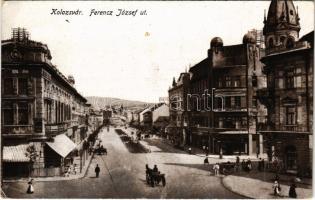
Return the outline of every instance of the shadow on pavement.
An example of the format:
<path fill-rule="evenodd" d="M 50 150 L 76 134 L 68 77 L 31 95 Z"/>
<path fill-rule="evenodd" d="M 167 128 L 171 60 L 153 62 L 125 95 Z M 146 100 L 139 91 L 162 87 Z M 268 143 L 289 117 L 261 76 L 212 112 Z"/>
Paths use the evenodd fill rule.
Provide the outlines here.
<path fill-rule="evenodd" d="M 212 172 L 213 166 L 212 164 L 205 164 L 207 165 L 201 164 L 187 164 L 171 163 L 165 163 L 163 164 L 168 165 L 180 166 L 184 167 L 193 168 L 209 172 Z"/>
<path fill-rule="evenodd" d="M 131 137 L 126 134 L 123 130 L 119 129 L 115 129 L 115 131 L 119 136 L 124 145 L 125 145 L 130 153 L 147 153 L 150 151 L 144 147 L 141 143 L 135 142 L 133 141 Z"/>
<path fill-rule="evenodd" d="M 184 151 L 176 148 L 175 147 L 163 142 L 161 139 L 155 138 L 151 138 L 147 139 L 142 140 L 148 143 L 147 144 L 151 146 L 155 146 L 160 149 L 162 150 L 153 151 L 151 152 L 168 153 L 175 153 L 182 154 L 186 154 L 188 153 Z"/>

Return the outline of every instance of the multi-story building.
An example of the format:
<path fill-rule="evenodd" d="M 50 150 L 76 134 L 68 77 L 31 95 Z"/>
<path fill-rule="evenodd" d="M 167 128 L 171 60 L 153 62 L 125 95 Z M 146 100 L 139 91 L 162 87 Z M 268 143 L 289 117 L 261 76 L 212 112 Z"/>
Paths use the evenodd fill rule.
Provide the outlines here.
<path fill-rule="evenodd" d="M 266 54 L 261 60 L 266 65 L 263 72 L 267 75 L 267 88 L 260 91 L 260 97 L 263 102 L 268 108 L 268 116 L 266 126 L 261 126 L 259 132 L 263 135 L 266 142 L 265 149 L 271 162 L 275 160 L 281 164 L 283 171 L 304 174 L 308 172 L 309 176 L 312 165 L 313 103 L 313 57 L 314 31 L 299 39 L 300 24 L 299 23 L 299 16 L 291 0 L 283 1 L 272 0 L 269 9 L 267 17 L 264 20 L 264 27 L 263 32 L 265 36 Z"/>
<path fill-rule="evenodd" d="M 70 161 L 69 155 L 85 137 L 86 125 L 85 105 L 87 99 L 80 95 L 74 87 L 74 81 L 73 77 L 66 78 L 51 62 L 52 57 L 49 49 L 45 44 L 31 40 L 27 31 L 23 29 L 13 29 L 13 35 L 11 39 L 2 41 L 2 56 L 1 97 L 2 102 L 1 109 L 1 128 L 4 176 L 17 175 L 48 176 L 61 175 L 63 167 Z"/>
<path fill-rule="evenodd" d="M 187 140 L 188 136 L 188 122 L 187 101 L 187 97 L 189 86 L 190 77 L 189 73 L 181 73 L 177 81 L 174 79 L 171 87 L 168 92 L 169 94 L 169 103 L 170 101 L 169 111 L 170 115 L 169 122 L 167 129 L 168 138 L 172 141 L 174 141 L 175 145 L 179 146 L 190 145 L 189 140 Z"/>
<path fill-rule="evenodd" d="M 262 66 L 260 59 L 262 52 L 257 42 L 257 31 L 252 31 L 244 35 L 242 44 L 228 46 L 224 46 L 221 38 L 216 37 L 211 40 L 210 48 L 208 51 L 208 57 L 197 64 L 191 67 L 189 71 L 190 75 L 187 97 L 188 125 L 189 123 L 188 139 L 188 143 L 197 147 L 207 147 L 209 153 L 238 154 L 262 154 L 263 144 L 262 137 L 256 131 L 256 124 L 265 122 L 266 109 L 257 99 L 257 89 L 261 88 L 266 86 L 265 77 L 262 73 Z M 170 104 L 177 102 L 170 99 Z"/>

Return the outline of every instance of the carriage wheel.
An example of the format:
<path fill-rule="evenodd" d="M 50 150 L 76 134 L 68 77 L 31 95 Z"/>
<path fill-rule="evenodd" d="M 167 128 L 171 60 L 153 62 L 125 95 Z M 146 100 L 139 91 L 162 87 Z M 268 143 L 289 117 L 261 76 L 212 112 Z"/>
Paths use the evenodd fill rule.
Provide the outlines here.
<path fill-rule="evenodd" d="M 164 176 L 162 178 L 162 184 L 164 188 L 166 184 L 166 180 Z"/>

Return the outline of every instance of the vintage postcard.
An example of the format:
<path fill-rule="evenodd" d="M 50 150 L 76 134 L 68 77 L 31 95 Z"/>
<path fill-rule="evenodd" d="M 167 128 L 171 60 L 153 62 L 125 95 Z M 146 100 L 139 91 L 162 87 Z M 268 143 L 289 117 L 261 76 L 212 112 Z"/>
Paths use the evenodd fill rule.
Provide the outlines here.
<path fill-rule="evenodd" d="M 27 1 L 2 1 L 1 15 L 1 198 L 33 198 L 172 199 L 241 199 L 312 198 L 313 146 L 314 27 L 314 2 L 297 0 L 266 0 L 262 1 Z"/>

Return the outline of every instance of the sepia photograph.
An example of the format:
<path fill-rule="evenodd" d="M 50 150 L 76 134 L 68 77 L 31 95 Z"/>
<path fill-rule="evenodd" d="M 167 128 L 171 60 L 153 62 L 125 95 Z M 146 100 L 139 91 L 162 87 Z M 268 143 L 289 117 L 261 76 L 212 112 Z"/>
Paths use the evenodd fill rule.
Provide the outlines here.
<path fill-rule="evenodd" d="M 220 199 L 313 199 L 313 159 L 314 13 L 314 2 L 308 0 L 194 1 L 35 1 L 1 1 L 1 173 L 1 198 L 26 199 Z"/>

